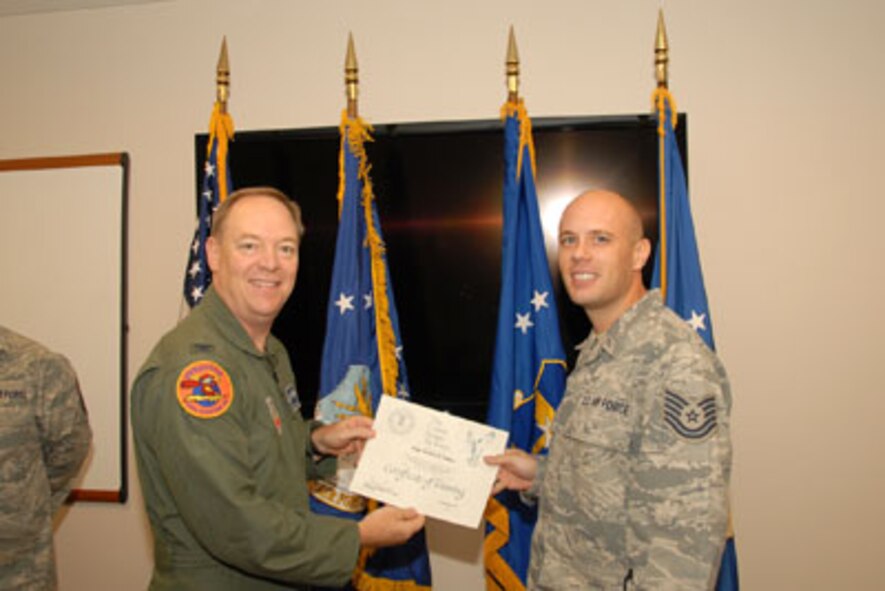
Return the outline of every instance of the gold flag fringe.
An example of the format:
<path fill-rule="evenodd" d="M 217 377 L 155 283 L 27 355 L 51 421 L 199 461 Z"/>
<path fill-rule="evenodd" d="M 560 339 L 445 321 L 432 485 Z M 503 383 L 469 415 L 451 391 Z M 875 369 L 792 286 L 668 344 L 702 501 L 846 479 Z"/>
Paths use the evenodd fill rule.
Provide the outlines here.
<path fill-rule="evenodd" d="M 653 92 L 652 99 L 658 114 L 659 158 L 659 245 L 658 243 L 660 266 L 660 290 L 662 298 L 666 299 L 668 284 L 667 249 L 666 223 L 668 213 L 666 209 L 666 184 L 665 139 L 666 133 L 665 120 L 668 105 L 670 110 L 673 130 L 675 130 L 678 120 L 678 114 L 673 96 L 666 88 L 660 87 Z"/>
<path fill-rule="evenodd" d="M 217 175 L 219 191 L 219 203 L 225 201 L 228 195 L 227 168 L 228 143 L 234 139 L 234 126 L 232 118 L 227 112 L 222 110 L 220 102 L 216 101 L 214 105 L 209 124 L 209 140 L 207 146 L 207 160 L 211 152 L 213 141 L 217 139 Z"/>

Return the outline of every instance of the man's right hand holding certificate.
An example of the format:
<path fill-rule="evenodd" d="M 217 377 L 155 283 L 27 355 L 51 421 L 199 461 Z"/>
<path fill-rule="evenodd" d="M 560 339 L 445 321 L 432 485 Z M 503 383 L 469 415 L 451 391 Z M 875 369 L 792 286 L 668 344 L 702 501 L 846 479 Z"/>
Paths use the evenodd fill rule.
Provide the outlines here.
<path fill-rule="evenodd" d="M 499 466 L 492 490 L 492 495 L 496 495 L 505 490 L 511 490 L 523 492 L 529 490 L 535 479 L 537 472 L 537 459 L 523 450 L 513 448 L 506 450 L 503 454 L 487 456 L 484 459 L 486 463 L 492 466 Z"/>

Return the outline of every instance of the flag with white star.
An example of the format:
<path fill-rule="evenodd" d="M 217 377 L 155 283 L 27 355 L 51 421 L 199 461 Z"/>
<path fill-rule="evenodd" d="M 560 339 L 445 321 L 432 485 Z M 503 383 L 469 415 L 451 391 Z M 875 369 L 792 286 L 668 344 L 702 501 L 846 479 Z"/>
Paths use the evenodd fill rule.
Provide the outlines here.
<path fill-rule="evenodd" d="M 651 287 L 660 288 L 665 304 L 685 320 L 707 344 L 711 349 L 715 349 L 711 320 L 696 240 L 684 167 L 674 131 L 678 116 L 672 96 L 665 88 L 655 90 L 654 98 L 658 115 L 658 130 L 660 142 L 659 183 L 660 196 L 659 213 L 659 239 L 656 251 Z M 723 554 L 716 586 L 716 591 L 737 591 L 739 587 L 736 551 L 733 532 L 729 522 L 729 534 Z"/>
<path fill-rule="evenodd" d="M 656 250 L 651 287 L 660 288 L 665 304 L 688 322 L 710 347 L 714 348 L 713 334 L 696 240 L 684 170 L 674 130 L 677 114 L 672 110 L 668 98 L 663 98 L 658 122 L 658 126 L 663 152 L 659 170 L 660 190 L 659 218 L 660 222 L 658 246 Z"/>
<path fill-rule="evenodd" d="M 381 229 L 374 198 L 364 143 L 371 140 L 370 127 L 360 119 L 348 117 L 345 111 L 342 119 L 338 201 L 339 221 L 328 306 L 316 417 L 329 424 L 356 413 L 372 417 L 383 395 L 408 398 L 409 387 L 402 350 L 398 318 Z M 357 570 L 354 585 L 356 589 L 408 589 L 416 591 L 430 591 L 430 567 L 423 530 L 403 546 L 380 549 L 368 555 L 364 567 Z M 316 481 L 311 483 L 311 504 L 314 512 L 358 519 L 363 517 L 367 508 L 365 499 L 347 492 L 345 486 L 348 475 L 339 464 L 338 482 Z"/>
<path fill-rule="evenodd" d="M 209 139 L 207 147 L 207 155 L 204 167 L 202 188 L 198 200 L 196 229 L 190 246 L 187 266 L 184 278 L 184 297 L 190 309 L 198 304 L 211 283 L 211 276 L 206 257 L 205 245 L 211 231 L 211 215 L 232 189 L 232 184 L 228 170 L 227 148 L 229 140 L 233 140 L 233 123 L 229 114 L 221 109 L 220 104 L 216 101 L 209 125 Z"/>
<path fill-rule="evenodd" d="M 565 389 L 566 365 L 542 228 L 535 184 L 534 149 L 530 121 L 521 100 L 506 103 L 501 112 L 505 120 L 502 277 L 493 371 L 488 416 L 488 424 L 511 432 L 508 444 L 534 454 L 545 454 L 549 445 L 549 428 Z M 490 500 L 485 516 L 487 521 L 484 549 L 487 589 L 520 590 L 525 588 L 531 537 L 537 516 L 536 508 L 525 505 L 513 491 L 505 491 Z"/>

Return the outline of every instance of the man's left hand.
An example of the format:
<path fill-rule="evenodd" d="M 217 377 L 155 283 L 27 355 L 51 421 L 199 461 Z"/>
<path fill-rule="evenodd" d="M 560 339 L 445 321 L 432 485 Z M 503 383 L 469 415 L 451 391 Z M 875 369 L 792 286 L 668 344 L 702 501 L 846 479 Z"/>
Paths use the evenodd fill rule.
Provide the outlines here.
<path fill-rule="evenodd" d="M 352 416 L 338 422 L 317 428 L 311 433 L 311 440 L 315 451 L 322 454 L 336 456 L 361 453 L 365 441 L 376 435 L 372 427 L 373 421 L 370 417 L 358 416 Z"/>

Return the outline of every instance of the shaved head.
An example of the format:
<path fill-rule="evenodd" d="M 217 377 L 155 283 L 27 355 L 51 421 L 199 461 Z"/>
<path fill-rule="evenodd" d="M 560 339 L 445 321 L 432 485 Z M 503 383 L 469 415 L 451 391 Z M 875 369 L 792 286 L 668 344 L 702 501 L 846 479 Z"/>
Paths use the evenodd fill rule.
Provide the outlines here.
<path fill-rule="evenodd" d="M 650 243 L 644 236 L 641 216 L 631 202 L 617 193 L 603 190 L 595 190 L 581 193 L 563 211 L 559 228 L 559 265 L 565 287 L 572 301 L 583 308 L 598 332 L 603 332 L 645 294 L 641 273 L 650 253 Z"/>
<path fill-rule="evenodd" d="M 616 192 L 604 190 L 588 190 L 575 197 L 566 208 L 561 219 L 565 219 L 565 213 L 570 208 L 586 201 L 591 201 L 601 203 L 607 203 L 612 210 L 622 217 L 627 236 L 633 240 L 638 241 L 645 237 L 641 215 L 632 202 Z"/>

